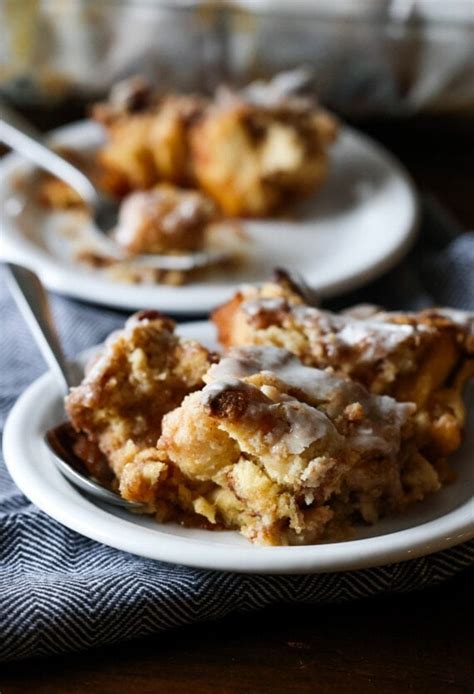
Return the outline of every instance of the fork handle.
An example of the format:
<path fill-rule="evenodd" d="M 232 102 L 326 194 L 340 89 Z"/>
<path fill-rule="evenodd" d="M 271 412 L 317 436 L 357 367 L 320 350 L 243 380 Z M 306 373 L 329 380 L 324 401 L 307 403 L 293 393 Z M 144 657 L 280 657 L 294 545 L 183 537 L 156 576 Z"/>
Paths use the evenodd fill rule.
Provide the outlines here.
<path fill-rule="evenodd" d="M 46 292 L 41 282 L 35 273 L 23 266 L 10 262 L 5 263 L 7 270 L 7 282 L 12 295 L 40 350 L 46 362 L 57 378 L 65 394 L 76 384 L 69 370 L 53 321 Z"/>
<path fill-rule="evenodd" d="M 55 152 L 43 142 L 40 135 L 35 133 L 33 128 L 21 117 L 2 104 L 0 126 L 0 142 L 2 142 L 40 167 L 59 178 L 71 186 L 83 199 L 88 205 L 96 206 L 98 199 L 98 194 L 94 186 L 85 174 Z"/>

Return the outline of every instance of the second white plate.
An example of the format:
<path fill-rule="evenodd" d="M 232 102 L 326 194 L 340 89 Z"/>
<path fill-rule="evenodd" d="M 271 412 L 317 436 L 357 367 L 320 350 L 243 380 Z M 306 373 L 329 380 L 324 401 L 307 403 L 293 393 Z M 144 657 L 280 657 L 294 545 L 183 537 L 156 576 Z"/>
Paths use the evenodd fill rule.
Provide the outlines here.
<path fill-rule="evenodd" d="M 85 497 L 64 478 L 55 466 L 44 443 L 44 432 L 65 418 L 59 390 L 51 372 L 36 381 L 20 398 L 8 418 L 4 436 L 4 453 L 8 469 L 19 488 L 40 508 L 61 523 L 85 536 L 113 547 L 153 559 L 209 569 L 262 573 L 311 573 L 350 570 L 381 565 L 421 556 L 458 544 L 474 536 L 474 503 L 471 495 L 474 485 L 474 469 L 472 458 L 474 447 L 474 389 L 470 390 L 470 404 L 466 440 L 451 462 L 458 477 L 455 481 L 421 503 L 415 504 L 403 515 L 385 519 L 373 526 L 360 528 L 356 540 L 344 542 L 305 546 L 279 547 L 263 547 L 252 545 L 236 532 L 217 532 L 186 528 L 176 524 L 158 524 L 151 517 L 134 514 Z M 179 331 L 184 337 L 197 339 L 211 348 L 216 347 L 212 325 L 206 321 L 179 326 Z"/>
<path fill-rule="evenodd" d="M 252 241 L 248 259 L 238 271 L 215 271 L 205 279 L 180 287 L 157 285 L 133 285 L 111 280 L 99 270 L 92 270 L 78 264 L 71 255 L 69 244 L 52 232 L 47 213 L 35 208 L 31 200 L 26 201 L 25 210 L 20 215 L 9 214 L 8 198 L 17 194 L 18 175 L 30 168 L 18 155 L 7 155 L 1 163 L 0 207 L 2 211 L 3 257 L 27 265 L 38 272 L 48 288 L 79 299 L 127 309 L 153 308 L 176 314 L 202 315 L 229 298 L 241 282 L 261 281 L 269 277 L 276 266 L 298 270 L 321 296 L 331 296 L 364 284 L 394 265 L 408 249 L 416 227 L 417 207 L 413 187 L 402 167 L 384 149 L 362 134 L 344 127 L 332 151 L 330 175 L 321 192 L 300 206 L 297 221 L 280 220 L 246 221 L 244 226 Z M 78 149 L 90 149 L 98 146 L 102 138 L 101 130 L 95 123 L 85 121 L 62 128 L 53 134 L 55 142 Z"/>

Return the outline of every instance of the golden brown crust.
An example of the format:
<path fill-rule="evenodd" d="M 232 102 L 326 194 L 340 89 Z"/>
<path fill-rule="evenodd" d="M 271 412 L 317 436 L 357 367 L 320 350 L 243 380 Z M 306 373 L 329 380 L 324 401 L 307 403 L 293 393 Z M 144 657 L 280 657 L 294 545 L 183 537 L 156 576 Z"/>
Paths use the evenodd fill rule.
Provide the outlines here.
<path fill-rule="evenodd" d="M 416 402 L 420 437 L 426 449 L 442 458 L 456 450 L 460 444 L 465 415 L 462 397 L 463 385 L 474 374 L 474 314 L 439 309 L 430 309 L 415 313 L 389 313 L 366 307 L 341 314 L 335 314 L 304 305 L 299 295 L 281 283 L 268 283 L 259 288 L 249 288 L 236 294 L 229 302 L 215 311 L 213 317 L 221 343 L 227 348 L 243 345 L 271 345 L 288 349 L 298 356 L 305 364 L 321 368 L 329 367 L 362 383 L 373 392 L 389 394 L 398 400 Z"/>
<path fill-rule="evenodd" d="M 336 129 L 335 122 L 327 115 L 322 119 L 314 109 L 294 109 L 290 102 L 276 106 L 261 106 L 237 99 L 224 106 L 218 103 L 210 106 L 190 133 L 190 139 L 194 174 L 199 186 L 218 202 L 223 211 L 230 216 L 267 216 L 285 206 L 294 199 L 302 197 L 317 190 L 326 178 L 328 165 L 327 149 L 335 135 Z M 330 134 L 328 125 L 332 121 L 334 131 Z"/>
<path fill-rule="evenodd" d="M 115 473 L 119 476 L 125 464 L 134 457 L 136 451 L 155 445 L 161 431 L 161 422 L 164 414 L 179 405 L 185 395 L 202 386 L 202 377 L 212 362 L 213 356 L 203 347 L 195 341 L 183 341 L 174 334 L 174 322 L 153 311 L 144 311 L 136 314 L 127 321 L 125 329 L 110 336 L 104 348 L 89 366 L 85 378 L 80 386 L 72 389 L 66 400 L 66 409 L 70 420 L 76 430 L 85 433 L 90 441 L 98 445 L 102 453 L 106 455 Z"/>
<path fill-rule="evenodd" d="M 160 182 L 167 182 L 185 186 L 191 184 L 193 180 L 188 138 L 190 128 L 205 106 L 205 101 L 199 97 L 171 95 L 160 100 L 144 110 L 121 113 L 107 121 L 107 144 L 100 150 L 98 159 L 102 172 L 101 186 L 109 193 L 120 197 L 129 192 L 139 189 L 147 189 Z"/>

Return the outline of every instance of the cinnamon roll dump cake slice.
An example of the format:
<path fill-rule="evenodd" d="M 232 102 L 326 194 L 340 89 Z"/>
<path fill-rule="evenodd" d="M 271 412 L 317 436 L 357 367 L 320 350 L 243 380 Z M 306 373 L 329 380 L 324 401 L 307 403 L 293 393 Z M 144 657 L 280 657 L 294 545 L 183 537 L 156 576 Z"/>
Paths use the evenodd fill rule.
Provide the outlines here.
<path fill-rule="evenodd" d="M 290 199 L 301 197 L 316 190 L 326 177 L 328 166 L 328 149 L 337 136 L 337 125 L 334 118 L 318 106 L 313 99 L 299 97 L 292 93 L 291 80 L 282 80 L 280 75 L 273 80 L 239 91 L 220 90 L 210 99 L 194 95 L 161 94 L 138 79 L 116 85 L 108 101 L 95 106 L 91 115 L 105 127 L 107 141 L 98 154 L 102 187 L 112 195 L 122 196 L 130 191 L 150 188 L 161 181 L 201 189 L 214 199 L 225 214 L 233 216 L 252 215 L 267 216 Z"/>
<path fill-rule="evenodd" d="M 307 366 L 288 350 L 266 345 L 235 348 L 220 360 L 198 343 L 175 336 L 173 322 L 152 311 L 134 315 L 122 330 L 110 336 L 101 354 L 90 364 L 82 384 L 72 390 L 66 401 L 67 414 L 78 435 L 77 452 L 93 470 L 105 461 L 115 475 L 115 484 L 125 499 L 144 503 L 144 510 L 162 521 L 172 520 L 191 526 L 237 529 L 254 542 L 265 544 L 301 544 L 340 539 L 350 535 L 358 521 L 373 523 L 383 515 L 400 512 L 406 505 L 436 491 L 446 479 L 445 456 L 448 438 L 440 436 L 437 426 L 452 431 L 442 417 L 452 415 L 460 433 L 462 413 L 453 409 L 458 400 L 448 400 L 447 391 L 457 393 L 455 384 L 431 391 L 424 406 L 396 400 L 385 394 L 371 393 L 366 387 L 331 367 L 322 370 Z M 464 380 L 463 365 L 452 383 Z"/>
<path fill-rule="evenodd" d="M 337 127 L 335 119 L 317 106 L 314 100 L 272 91 L 272 82 L 260 87 L 260 98 L 254 93 L 220 91 L 190 129 L 190 142 L 193 171 L 198 185 L 217 201 L 224 213 L 233 216 L 255 216 L 264 217 L 280 209 L 293 199 L 299 199 L 319 189 L 327 176 L 329 164 L 328 152 L 337 135 Z"/>

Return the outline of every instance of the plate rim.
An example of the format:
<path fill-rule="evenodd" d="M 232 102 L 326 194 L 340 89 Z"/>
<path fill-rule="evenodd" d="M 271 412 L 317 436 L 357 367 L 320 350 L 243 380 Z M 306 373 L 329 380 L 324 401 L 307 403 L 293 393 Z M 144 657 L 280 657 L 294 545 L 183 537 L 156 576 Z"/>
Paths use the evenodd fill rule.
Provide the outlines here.
<path fill-rule="evenodd" d="M 178 536 L 137 525 L 106 511 L 84 496 L 67 481 L 51 463 L 51 468 L 61 479 L 68 496 L 79 500 L 83 513 L 75 515 L 75 509 L 49 488 L 47 479 L 39 486 L 28 478 L 28 470 L 33 465 L 29 460 L 28 447 L 34 439 L 25 435 L 30 421 L 28 414 L 38 401 L 38 396 L 45 391 L 56 391 L 54 374 L 47 372 L 38 378 L 20 395 L 7 418 L 4 431 L 3 448 L 6 466 L 16 485 L 40 509 L 63 525 L 89 538 L 120 550 L 155 560 L 184 565 L 201 569 L 264 574 L 294 574 L 338 572 L 381 566 L 423 556 L 457 545 L 474 537 L 474 524 L 468 507 L 474 503 L 472 498 L 450 512 L 432 520 L 409 528 L 374 537 L 335 543 L 286 547 L 234 546 Z M 187 334 L 211 325 L 208 320 L 178 325 Z"/>
<path fill-rule="evenodd" d="M 48 288 L 61 294 L 93 304 L 128 310 L 136 310 L 139 302 L 124 297 L 126 285 L 112 282 L 84 274 L 85 282 L 70 283 L 68 271 L 59 262 L 27 240 L 19 237 L 13 221 L 3 212 L 2 221 L 8 231 L 3 240 L 3 256 L 17 262 L 22 262 L 38 272 Z M 341 279 L 328 282 L 316 289 L 322 298 L 330 298 L 358 288 L 372 281 L 394 267 L 407 253 L 416 239 L 420 218 L 420 204 L 413 179 L 401 162 L 381 144 L 356 128 L 343 124 L 341 131 L 357 141 L 383 161 L 395 177 L 404 187 L 407 199 L 407 214 L 408 222 L 404 231 L 383 257 L 371 263 L 364 269 L 348 273 Z M 158 285 L 150 287 L 150 300 L 140 302 L 148 305 L 156 303 L 156 294 L 160 291 L 169 294 L 159 308 L 175 315 L 202 316 L 230 297 L 245 279 L 227 288 L 217 282 L 215 287 L 220 296 L 214 299 L 210 295 L 197 302 L 191 300 L 189 294 L 181 291 L 184 287 L 170 287 Z M 97 128 L 93 121 L 86 119 L 67 124 L 48 133 L 50 139 L 71 137 L 76 129 Z M 31 166 L 17 153 L 9 153 L 0 160 L 0 171 L 5 178 L 5 186 L 12 172 L 19 167 Z M 101 299 L 99 288 L 94 288 L 96 279 L 104 286 L 111 285 L 106 299 Z M 94 286 L 90 286 L 86 279 L 92 279 Z"/>

